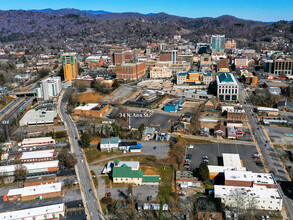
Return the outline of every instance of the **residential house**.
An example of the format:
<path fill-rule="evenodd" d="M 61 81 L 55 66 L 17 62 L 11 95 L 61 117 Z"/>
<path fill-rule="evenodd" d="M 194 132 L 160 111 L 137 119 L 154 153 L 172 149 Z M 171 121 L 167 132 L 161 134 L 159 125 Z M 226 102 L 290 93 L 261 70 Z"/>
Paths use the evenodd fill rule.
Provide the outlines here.
<path fill-rule="evenodd" d="M 103 138 L 100 143 L 100 148 L 101 152 L 108 151 L 108 152 L 113 151 L 117 151 L 119 146 L 119 144 L 121 141 L 119 137 L 112 137 L 110 138 Z"/>
<path fill-rule="evenodd" d="M 168 133 L 169 132 L 163 131 L 157 131 L 155 135 L 155 140 L 158 141 L 169 141 L 170 137 Z"/>
<path fill-rule="evenodd" d="M 180 122 L 175 122 L 172 127 L 172 131 L 175 132 L 184 132 L 185 128 L 185 127 L 184 123 Z"/>
<path fill-rule="evenodd" d="M 156 129 L 153 127 L 146 127 L 143 132 L 142 135 L 142 140 L 152 140 L 154 138 Z"/>
<path fill-rule="evenodd" d="M 218 100 L 216 98 L 212 97 L 213 98 L 208 99 L 203 103 L 202 108 L 205 110 L 216 110 L 218 108 L 219 104 Z"/>
<path fill-rule="evenodd" d="M 216 136 L 220 136 L 224 138 L 226 137 L 226 126 L 221 124 L 217 124 L 214 128 L 214 135 Z"/>

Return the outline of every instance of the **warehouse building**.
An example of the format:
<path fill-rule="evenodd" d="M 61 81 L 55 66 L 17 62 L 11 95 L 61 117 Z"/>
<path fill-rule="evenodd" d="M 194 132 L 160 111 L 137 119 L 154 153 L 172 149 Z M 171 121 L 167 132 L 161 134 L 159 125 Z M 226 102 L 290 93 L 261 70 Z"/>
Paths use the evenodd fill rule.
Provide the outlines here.
<path fill-rule="evenodd" d="M 51 137 L 41 137 L 39 138 L 34 138 L 24 139 L 21 144 L 23 148 L 24 147 L 37 146 L 49 145 L 56 144 L 55 140 Z"/>
<path fill-rule="evenodd" d="M 49 219 L 54 219 L 58 220 L 61 216 L 65 217 L 65 204 L 63 203 L 59 203 L 61 204 L 56 204 L 47 206 L 43 206 L 34 208 L 18 210 L 16 211 L 12 211 L 1 213 L 0 214 L 0 219 L 13 220 L 23 220 L 32 219 L 36 220 Z"/>
<path fill-rule="evenodd" d="M 102 117 L 107 113 L 110 108 L 111 107 L 107 104 L 101 104 L 101 105 L 98 103 L 89 103 L 85 105 L 81 105 L 74 109 L 74 114 L 76 114 L 79 116 L 84 115 L 82 116 L 98 117 Z"/>
<path fill-rule="evenodd" d="M 19 122 L 19 126 L 26 126 L 51 125 L 56 124 L 58 123 L 57 118 L 57 111 L 53 110 L 54 111 L 45 111 L 42 109 L 36 110 L 38 109 L 31 109 L 23 116 Z"/>
<path fill-rule="evenodd" d="M 62 184 L 63 183 L 59 182 L 57 183 L 49 184 L 33 186 L 24 187 L 24 188 L 11 189 L 8 193 L 4 195 L 3 200 L 6 201 L 12 201 L 19 200 L 23 202 L 25 201 L 29 201 L 39 199 L 51 198 L 61 196 L 62 194 Z"/>
<path fill-rule="evenodd" d="M 53 174 L 49 175 L 45 175 L 33 177 L 27 177 L 23 185 L 24 185 L 24 187 L 39 185 L 50 184 L 57 183 L 57 178 L 56 174 Z"/>
<path fill-rule="evenodd" d="M 58 165 L 59 161 L 57 160 L 52 160 L 54 161 L 50 161 L 31 163 L 24 163 L 23 165 L 27 168 L 28 172 L 28 174 L 47 173 L 56 172 L 58 169 Z M 14 171 L 17 165 L 10 165 L 6 166 L 0 166 L 0 176 L 2 176 L 7 177 L 6 182 L 12 182 L 14 179 L 13 174 L 14 176 Z"/>
<path fill-rule="evenodd" d="M 27 162 L 32 162 L 45 161 L 54 160 L 55 154 L 56 152 L 53 150 L 45 150 L 41 151 L 35 151 L 23 152 L 22 157 L 21 155 L 20 160 L 22 163 Z"/>

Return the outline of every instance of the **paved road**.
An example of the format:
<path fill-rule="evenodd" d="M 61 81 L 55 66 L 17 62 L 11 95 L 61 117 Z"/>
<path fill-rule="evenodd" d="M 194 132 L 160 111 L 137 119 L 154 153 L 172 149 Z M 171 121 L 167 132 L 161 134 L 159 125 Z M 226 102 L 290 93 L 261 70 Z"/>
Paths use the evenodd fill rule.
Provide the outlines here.
<path fill-rule="evenodd" d="M 248 119 L 252 129 L 254 133 L 255 138 L 260 148 L 262 154 L 266 163 L 268 169 L 273 172 L 277 181 L 292 181 L 288 177 L 279 158 L 270 142 L 267 137 L 262 127 L 258 125 L 259 121 L 255 113 L 253 113 L 253 106 L 242 85 L 238 80 L 240 88 L 240 94 L 242 98 L 242 101 L 246 102 L 244 108 L 247 113 Z M 284 199 L 284 203 L 288 218 L 293 220 L 293 208 L 292 201 L 286 196 L 285 196 L 283 190 L 278 183 L 278 187 Z M 239 78 L 235 77 L 237 80 Z"/>
<path fill-rule="evenodd" d="M 65 107 L 66 107 L 66 103 L 61 101 L 60 111 L 66 127 L 67 127 L 69 134 L 70 141 L 75 154 L 78 160 L 77 166 L 79 179 L 81 182 L 81 189 L 84 196 L 85 201 L 88 213 L 88 217 L 93 220 L 100 219 L 104 219 L 100 204 L 99 198 L 95 196 L 97 196 L 95 192 L 96 192 L 93 186 L 89 172 L 85 163 L 85 157 L 77 139 L 78 137 L 77 131 L 74 123 L 67 113 L 66 112 Z"/>

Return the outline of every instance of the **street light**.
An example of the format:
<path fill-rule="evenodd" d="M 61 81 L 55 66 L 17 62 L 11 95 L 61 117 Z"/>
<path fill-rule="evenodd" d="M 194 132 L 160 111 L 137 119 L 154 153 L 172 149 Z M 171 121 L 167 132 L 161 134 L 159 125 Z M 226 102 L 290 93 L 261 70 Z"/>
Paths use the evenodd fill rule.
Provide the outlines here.
<path fill-rule="evenodd" d="M 3 120 L 2 123 L 5 127 L 6 129 L 6 135 L 8 142 L 10 142 L 9 131 L 9 120 Z"/>

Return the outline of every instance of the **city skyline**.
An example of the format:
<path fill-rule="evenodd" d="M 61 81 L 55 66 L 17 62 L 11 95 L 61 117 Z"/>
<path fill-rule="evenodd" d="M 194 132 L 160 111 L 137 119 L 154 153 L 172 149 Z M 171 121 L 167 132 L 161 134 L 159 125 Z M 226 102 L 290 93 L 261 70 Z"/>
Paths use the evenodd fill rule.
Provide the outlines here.
<path fill-rule="evenodd" d="M 1 6 L 2 10 L 39 10 L 49 8 L 54 9 L 73 8 L 81 10 L 102 10 L 115 13 L 128 12 L 136 12 L 144 14 L 164 12 L 173 15 L 195 18 L 202 17 L 218 17 L 224 15 L 230 15 L 244 19 L 255 20 L 267 22 L 273 22 L 281 20 L 285 20 L 292 21 L 293 2 L 289 2 L 285 0 L 256 1 L 248 0 L 244 3 L 227 0 L 223 2 L 212 0 L 208 2 L 192 1 L 177 2 L 172 0 L 170 1 L 163 0 L 158 2 L 153 0 L 145 1 L 138 1 L 130 0 L 123 2 L 115 0 L 111 0 L 106 2 L 87 0 L 81 2 L 77 0 L 57 2 L 56 0 L 48 1 L 43 1 L 29 0 L 24 2 L 19 0 L 16 0 L 12 2 L 2 2 Z"/>

